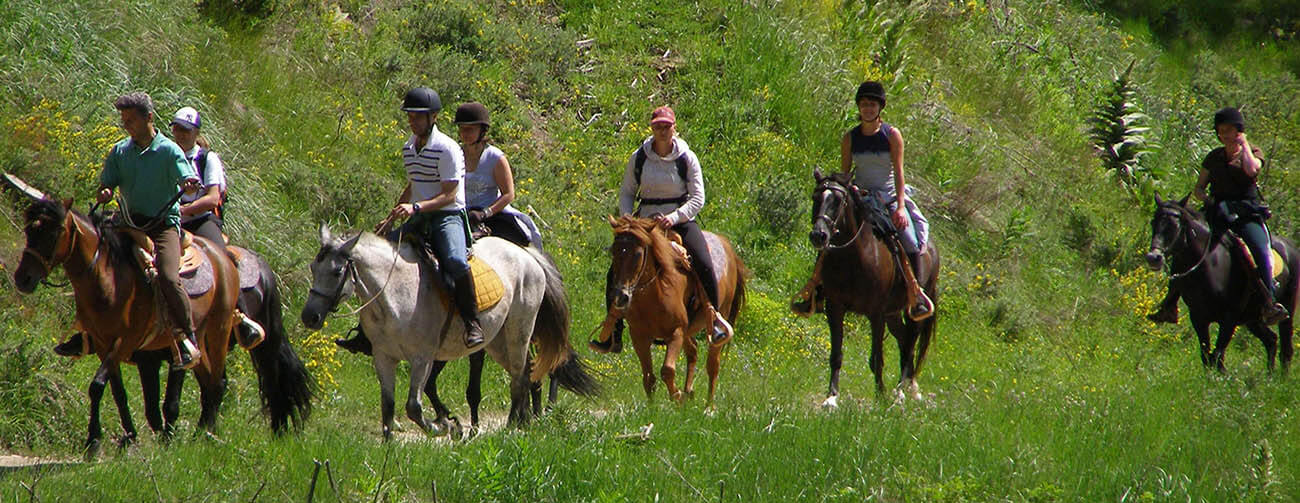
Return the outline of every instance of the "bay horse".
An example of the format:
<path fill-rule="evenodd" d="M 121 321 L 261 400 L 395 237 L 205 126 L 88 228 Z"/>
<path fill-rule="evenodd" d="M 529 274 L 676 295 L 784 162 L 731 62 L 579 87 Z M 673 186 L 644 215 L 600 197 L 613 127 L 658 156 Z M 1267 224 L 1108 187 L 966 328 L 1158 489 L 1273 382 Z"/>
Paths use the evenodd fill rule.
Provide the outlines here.
<path fill-rule="evenodd" d="M 1244 325 L 1263 343 L 1269 371 L 1273 371 L 1279 351 L 1284 374 L 1288 369 L 1294 350 L 1292 342 L 1294 317 L 1279 322 L 1277 334 L 1261 321 L 1260 314 L 1264 294 L 1257 287 L 1256 273 L 1235 255 L 1244 253 L 1226 232 L 1213 242 L 1208 222 L 1200 212 L 1188 207 L 1186 197 L 1179 201 L 1163 200 L 1156 194 L 1155 209 L 1151 222 L 1152 236 L 1149 250 L 1144 256 L 1149 268 L 1154 271 L 1169 268 L 1171 288 L 1179 292 L 1188 309 L 1188 317 L 1197 335 L 1202 365 L 1224 371 L 1224 354 L 1237 326 Z M 1297 292 L 1300 288 L 1300 255 L 1292 242 L 1273 235 L 1271 246 L 1282 258 L 1283 272 L 1276 278 L 1282 286 L 1277 290 L 1276 299 L 1292 314 L 1296 313 Z M 1210 347 L 1209 328 L 1210 323 L 1219 323 L 1219 333 L 1214 346 Z"/>
<path fill-rule="evenodd" d="M 29 293 L 57 267 L 63 267 L 74 292 L 77 322 L 84 331 L 101 362 L 89 387 L 90 413 L 87 439 L 84 445 L 88 456 L 97 453 L 102 436 L 99 411 L 104 388 L 110 385 L 125 434 L 118 444 L 125 445 L 137 438 L 120 375 L 120 364 L 139 354 L 143 363 L 139 368 L 146 397 L 146 416 L 152 429 L 169 438 L 176 415 L 183 372 L 169 373 L 166 405 L 160 416 L 157 406 L 157 368 L 163 358 L 153 350 L 170 356 L 167 350 L 172 342 L 164 316 L 160 315 L 161 300 L 131 256 L 133 243 L 119 234 L 111 221 L 97 217 L 93 220 L 71 209 L 71 200 L 60 203 L 7 174 L 5 178 L 34 200 L 25 214 L 26 247 L 13 279 L 20 292 Z M 202 360 L 193 370 L 200 389 L 201 411 L 198 426 L 213 432 L 225 389 L 225 361 L 236 322 L 234 312 L 240 292 L 238 271 L 230 256 L 197 235 L 193 241 L 212 265 L 213 286 L 205 293 L 190 298 Z M 263 401 L 274 417 L 304 418 L 310 401 L 307 384 L 295 381 L 305 377 L 305 371 L 287 346 L 273 342 L 254 354 Z M 297 396 L 279 396 L 286 392 L 298 392 Z M 283 342 L 283 333 L 271 336 Z"/>
<path fill-rule="evenodd" d="M 652 397 L 656 379 L 652 366 L 651 345 L 664 342 L 666 349 L 659 377 L 664 383 L 670 399 L 681 402 L 685 395 L 693 395 L 697 356 L 696 334 L 712 326 L 713 318 L 706 308 L 708 298 L 692 272 L 687 257 L 673 248 L 671 235 L 651 219 L 625 215 L 617 219 L 607 217 L 615 236 L 610 249 L 612 265 L 611 284 L 613 291 L 611 309 L 620 313 L 627 322 L 634 349 L 640 362 L 643 385 L 648 399 Z M 716 308 L 734 327 L 745 298 L 745 281 L 748 271 L 728 240 L 714 233 L 704 231 L 717 277 L 719 304 Z M 713 404 L 720 365 L 722 345 L 709 344 L 706 369 L 709 377 L 708 404 Z M 683 388 L 679 391 L 675 381 L 677 360 L 684 349 L 687 361 L 687 370 Z"/>
<path fill-rule="evenodd" d="M 812 245 L 821 255 L 821 277 L 825 306 L 825 314 L 831 337 L 829 393 L 822 405 L 827 408 L 838 407 L 839 374 L 843 359 L 843 324 L 845 313 L 852 312 L 866 316 L 871 326 L 871 345 L 869 361 L 878 394 L 884 393 L 883 370 L 883 344 L 886 326 L 896 340 L 899 349 L 900 369 L 898 396 L 921 399 L 917 380 L 936 328 L 937 314 L 916 322 L 902 314 L 909 304 L 902 267 L 906 267 L 890 249 L 891 244 L 879 235 L 868 215 L 860 213 L 862 198 L 850 182 L 850 174 L 841 173 L 824 176 L 816 169 L 812 209 L 813 223 L 809 238 Z M 916 281 L 937 307 L 940 257 L 931 240 L 919 258 L 922 262 Z"/>
<path fill-rule="evenodd" d="M 306 327 L 318 330 L 343 299 L 355 294 L 367 300 L 359 310 L 361 326 L 372 344 L 374 366 L 380 383 L 382 433 L 386 440 L 392 437 L 395 404 L 394 393 L 396 364 L 402 360 L 410 362 L 409 386 L 406 407 L 406 416 L 428 434 L 443 434 L 451 427 L 442 408 L 434 421 L 425 420 L 419 392 L 428 388 L 434 362 L 461 359 L 475 352 L 464 346 L 463 323 L 450 323 L 455 310 L 444 304 L 431 274 L 422 274 L 418 250 L 406 242 L 395 244 L 370 232 L 335 237 L 324 224 L 320 229 L 320 250 L 311 265 L 312 285 L 300 318 Z M 509 424 L 522 427 L 540 410 L 540 400 L 529 400 L 543 377 L 550 373 L 561 386 L 583 396 L 595 396 L 598 388 L 569 342 L 569 309 L 559 271 L 533 247 L 525 248 L 493 236 L 475 242 L 471 252 L 496 272 L 504 289 L 502 298 L 478 316 L 486 341 L 482 349 L 511 375 Z M 537 341 L 536 360 L 529 354 L 532 341 Z"/>

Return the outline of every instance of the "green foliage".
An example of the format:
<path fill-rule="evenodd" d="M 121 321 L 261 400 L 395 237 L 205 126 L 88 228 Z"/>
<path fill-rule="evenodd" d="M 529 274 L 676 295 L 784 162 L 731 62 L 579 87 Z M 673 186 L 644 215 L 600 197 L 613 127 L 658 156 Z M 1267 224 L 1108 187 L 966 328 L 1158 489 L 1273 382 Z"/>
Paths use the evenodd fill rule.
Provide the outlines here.
<path fill-rule="evenodd" d="M 1137 91 L 1131 79 L 1134 62 L 1125 71 L 1114 78 L 1113 85 L 1103 103 L 1095 107 L 1093 116 L 1089 118 L 1089 136 L 1104 168 L 1127 187 L 1131 188 L 1141 180 L 1159 175 L 1140 165 L 1140 158 L 1155 148 L 1147 139 L 1146 133 L 1151 129 L 1144 125 L 1148 118 L 1134 101 Z"/>

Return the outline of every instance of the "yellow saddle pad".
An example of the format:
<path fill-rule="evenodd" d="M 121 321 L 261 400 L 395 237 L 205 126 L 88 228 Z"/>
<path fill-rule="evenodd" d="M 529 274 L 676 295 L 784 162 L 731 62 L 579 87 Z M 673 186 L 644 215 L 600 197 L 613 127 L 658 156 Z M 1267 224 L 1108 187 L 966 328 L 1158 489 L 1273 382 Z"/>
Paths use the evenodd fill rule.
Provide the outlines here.
<path fill-rule="evenodd" d="M 503 284 L 495 271 L 488 265 L 475 256 L 471 256 L 469 262 L 474 283 L 478 310 L 483 311 L 492 307 L 500 301 L 504 293 Z"/>
<path fill-rule="evenodd" d="M 1272 277 L 1276 279 L 1282 274 L 1285 265 L 1283 260 L 1279 253 L 1270 247 L 1270 251 L 1272 255 Z"/>

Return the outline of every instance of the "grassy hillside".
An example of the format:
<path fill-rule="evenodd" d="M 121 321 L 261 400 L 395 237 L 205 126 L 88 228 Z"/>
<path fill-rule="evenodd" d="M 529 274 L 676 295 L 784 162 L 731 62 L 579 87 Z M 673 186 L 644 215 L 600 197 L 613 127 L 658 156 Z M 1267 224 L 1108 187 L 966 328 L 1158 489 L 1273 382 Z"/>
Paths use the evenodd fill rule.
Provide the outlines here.
<path fill-rule="evenodd" d="M 1286 501 L 1300 489 L 1292 382 L 1265 373 L 1259 344 L 1247 335 L 1231 348 L 1226 375 L 1207 375 L 1200 367 L 1188 325 L 1156 327 L 1142 319 L 1164 292 L 1161 276 L 1140 268 L 1153 192 L 1180 197 L 1190 190 L 1200 158 L 1214 145 L 1209 119 L 1220 106 L 1241 105 L 1269 165 L 1261 180 L 1279 234 L 1300 237 L 1300 182 L 1289 168 L 1300 158 L 1300 89 L 1283 50 L 1169 48 L 1162 31 L 1067 2 L 721 1 L 696 2 L 495 0 L 484 2 L 335 1 L 167 2 L 8 0 L 0 15 L 0 166 L 87 209 L 106 148 L 123 136 L 110 101 L 128 90 L 147 90 L 159 105 L 159 127 L 181 105 L 202 111 L 205 134 L 227 163 L 231 188 L 227 234 L 269 258 L 288 292 L 289 332 L 323 387 L 316 414 L 302 433 L 273 439 L 259 415 L 251 365 L 243 351 L 232 355 L 231 386 L 217 438 L 188 438 L 165 447 L 146 433 L 139 445 L 86 462 L 0 472 L 0 499 L 64 500 L 298 500 L 307 494 L 313 459 L 330 460 L 337 489 L 320 480 L 321 500 L 428 501 L 432 489 L 449 501 L 885 500 L 890 501 Z M 492 139 L 512 160 L 521 207 L 534 212 L 565 277 L 575 315 L 573 340 L 580 347 L 600 318 L 611 214 L 626 158 L 646 135 L 649 110 L 666 102 L 677 110 L 680 132 L 702 159 L 708 196 L 701 223 L 732 238 L 753 273 L 750 298 L 724 361 L 716 413 L 642 396 L 635 355 L 585 355 L 605 377 L 608 394 L 588 403 L 565 395 L 554 411 L 524 431 L 493 430 L 467 443 L 434 442 L 409 431 L 389 445 L 379 440 L 378 395 L 369 361 L 335 351 L 331 343 L 356 321 L 334 318 L 318 333 L 298 324 L 320 221 L 340 228 L 368 228 L 385 214 L 404 184 L 397 150 L 407 134 L 398 104 L 406 88 L 423 84 L 437 89 L 448 108 L 473 99 L 493 111 Z M 838 136 L 854 123 L 852 92 L 863 79 L 885 80 L 890 91 L 884 118 L 904 131 L 908 173 L 944 258 L 938 338 L 921 379 L 925 402 L 876 400 L 866 362 L 867 323 L 856 318 L 848 341 L 840 411 L 818 410 L 826 386 L 827 332 L 823 320 L 792 318 L 785 306 L 811 269 L 814 254 L 807 241 L 811 171 L 838 167 Z M 68 333 L 72 298 L 49 286 L 20 297 L 10 279 L 23 247 L 21 199 L 6 190 L 0 216 L 0 451 L 77 460 L 86 422 L 85 390 L 96 363 L 56 358 L 47 348 Z M 1144 158 L 1138 182 L 1124 186 L 1101 168 L 1087 141 L 1086 120 L 1119 73 L 1135 61 L 1136 103 L 1150 118 L 1160 149 Z M 495 425 L 506 413 L 505 374 L 489 364 L 483 408 Z M 463 416 L 464 364 L 452 363 L 443 378 L 444 397 Z M 198 397 L 190 385 L 182 407 L 183 432 L 192 431 Z M 897 377 L 896 348 L 886 343 L 886 381 Z M 139 384 L 128 375 L 127 389 L 139 417 Z M 653 423 L 646 442 L 619 437 Z M 437 120 L 442 131 L 453 131 L 449 112 Z M 117 424 L 109 405 L 104 424 Z"/>

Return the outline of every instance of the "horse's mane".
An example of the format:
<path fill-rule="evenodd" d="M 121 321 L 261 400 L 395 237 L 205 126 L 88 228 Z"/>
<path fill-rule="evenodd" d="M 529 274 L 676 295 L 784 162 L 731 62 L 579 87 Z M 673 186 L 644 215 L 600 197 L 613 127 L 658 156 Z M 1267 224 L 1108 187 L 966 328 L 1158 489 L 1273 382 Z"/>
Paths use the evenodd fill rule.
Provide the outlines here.
<path fill-rule="evenodd" d="M 674 250 L 664 229 L 660 228 L 653 220 L 624 215 L 615 221 L 613 225 L 613 230 L 616 236 L 620 234 L 630 234 L 643 243 L 647 243 L 649 250 L 659 267 L 663 271 L 677 271 L 682 272 L 690 270 L 690 264 L 683 256 Z"/>

